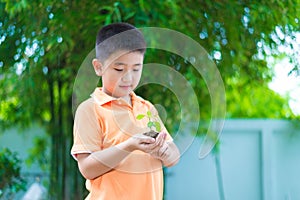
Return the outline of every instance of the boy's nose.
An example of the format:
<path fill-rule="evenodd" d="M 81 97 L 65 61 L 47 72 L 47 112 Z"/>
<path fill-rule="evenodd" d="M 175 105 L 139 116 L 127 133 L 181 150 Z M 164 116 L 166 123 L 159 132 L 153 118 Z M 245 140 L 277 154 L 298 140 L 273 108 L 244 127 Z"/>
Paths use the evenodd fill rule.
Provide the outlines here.
<path fill-rule="evenodd" d="M 130 72 L 126 72 L 128 73 L 125 73 L 123 77 L 122 76 L 122 80 L 125 82 L 128 82 L 132 80 L 132 74 Z"/>

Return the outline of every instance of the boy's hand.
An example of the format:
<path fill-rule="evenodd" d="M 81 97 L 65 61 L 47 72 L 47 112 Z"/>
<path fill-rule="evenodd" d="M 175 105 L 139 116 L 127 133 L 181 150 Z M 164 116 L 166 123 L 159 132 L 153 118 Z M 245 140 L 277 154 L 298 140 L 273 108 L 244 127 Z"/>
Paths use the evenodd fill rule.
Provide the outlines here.
<path fill-rule="evenodd" d="M 150 155 L 158 159 L 163 160 L 163 159 L 166 155 L 166 153 L 168 149 L 168 145 L 166 141 L 165 141 L 167 134 L 163 132 L 159 133 L 159 134 L 156 139 L 155 146 L 153 144 L 154 148 L 153 146 L 151 153 L 150 151 Z"/>
<path fill-rule="evenodd" d="M 180 156 L 180 153 L 177 147 L 173 141 L 166 141 L 166 138 L 167 134 L 162 132 L 158 136 L 155 143 L 156 145 L 150 153 L 150 155 L 157 159 L 161 160 L 164 166 L 168 166 L 167 167 L 175 165 L 179 160 Z M 154 144 L 149 144 L 152 145 Z"/>
<path fill-rule="evenodd" d="M 167 156 L 168 158 L 168 146 L 167 142 L 164 142 L 163 146 L 157 150 L 150 153 L 151 156 L 155 158 L 163 161 L 163 159 L 164 161 Z"/>
<path fill-rule="evenodd" d="M 154 138 L 147 136 L 146 136 L 142 134 L 137 134 L 133 136 L 126 141 L 128 146 L 127 150 L 131 152 L 135 150 L 139 150 L 147 153 L 151 152 L 154 144 L 155 146 L 156 140 Z"/>
<path fill-rule="evenodd" d="M 127 140 L 125 145 L 128 147 L 124 150 L 126 150 L 131 152 L 135 150 L 140 150 L 146 153 L 148 153 L 155 158 L 161 160 L 164 165 L 167 166 L 172 166 L 176 164 L 179 160 L 180 156 L 180 153 L 177 147 L 174 142 L 167 142 L 166 140 L 167 134 L 163 132 L 160 132 L 156 139 L 153 138 L 149 136 L 146 136 L 142 134 L 138 134 L 133 136 Z"/>
<path fill-rule="evenodd" d="M 161 149 L 165 142 L 166 134 L 167 133 L 160 132 L 156 139 L 152 138 L 153 137 L 142 135 L 144 134 L 139 134 L 135 135 L 128 139 L 128 151 L 140 150 L 146 153 L 148 153 L 152 154 L 153 152 L 157 152 Z"/>

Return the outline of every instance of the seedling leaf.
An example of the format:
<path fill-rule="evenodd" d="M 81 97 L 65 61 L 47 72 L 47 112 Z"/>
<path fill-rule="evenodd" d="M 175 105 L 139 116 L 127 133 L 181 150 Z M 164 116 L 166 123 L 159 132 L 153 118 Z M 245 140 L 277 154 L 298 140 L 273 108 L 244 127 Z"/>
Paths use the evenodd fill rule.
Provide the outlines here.
<path fill-rule="evenodd" d="M 154 123 L 151 121 L 150 120 L 147 124 L 147 126 L 151 129 L 152 126 L 154 126 Z"/>
<path fill-rule="evenodd" d="M 154 126 L 155 126 L 157 132 L 160 132 L 161 130 L 161 124 L 158 122 L 154 122 Z"/>
<path fill-rule="evenodd" d="M 147 111 L 147 115 L 150 119 L 152 117 L 152 113 L 149 111 Z"/>
<path fill-rule="evenodd" d="M 143 119 L 145 116 L 144 114 L 140 114 L 136 116 L 136 119 L 139 120 Z"/>

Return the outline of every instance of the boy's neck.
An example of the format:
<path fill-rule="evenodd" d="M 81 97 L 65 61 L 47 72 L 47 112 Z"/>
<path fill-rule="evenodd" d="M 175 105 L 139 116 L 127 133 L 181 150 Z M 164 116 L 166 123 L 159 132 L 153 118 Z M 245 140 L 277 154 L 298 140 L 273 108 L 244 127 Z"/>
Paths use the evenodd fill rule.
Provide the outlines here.
<path fill-rule="evenodd" d="M 132 99 L 130 93 L 128 96 L 120 97 L 121 98 L 131 106 L 132 106 Z"/>
<path fill-rule="evenodd" d="M 119 97 L 115 97 L 111 94 L 106 91 L 102 88 L 102 91 L 108 95 L 114 98 L 115 98 L 119 99 L 117 98 L 122 99 L 131 106 L 132 106 L 132 99 L 131 94 L 126 95 L 128 96 Z"/>

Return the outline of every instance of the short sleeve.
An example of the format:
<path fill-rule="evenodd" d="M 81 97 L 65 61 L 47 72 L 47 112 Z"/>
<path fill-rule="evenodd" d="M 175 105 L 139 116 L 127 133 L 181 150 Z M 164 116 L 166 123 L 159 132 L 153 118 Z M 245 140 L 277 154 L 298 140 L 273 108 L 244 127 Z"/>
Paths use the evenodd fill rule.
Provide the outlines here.
<path fill-rule="evenodd" d="M 71 151 L 72 156 L 76 159 L 76 154 L 85 153 L 90 153 L 101 150 L 102 142 L 102 133 L 99 120 L 96 113 L 96 104 L 92 101 L 94 100 L 90 99 L 80 104 L 76 111 L 75 116 L 73 130 L 73 145 Z"/>

